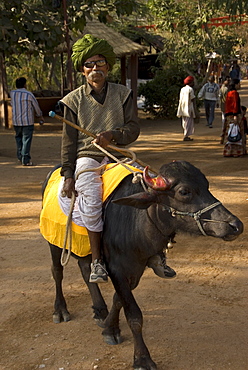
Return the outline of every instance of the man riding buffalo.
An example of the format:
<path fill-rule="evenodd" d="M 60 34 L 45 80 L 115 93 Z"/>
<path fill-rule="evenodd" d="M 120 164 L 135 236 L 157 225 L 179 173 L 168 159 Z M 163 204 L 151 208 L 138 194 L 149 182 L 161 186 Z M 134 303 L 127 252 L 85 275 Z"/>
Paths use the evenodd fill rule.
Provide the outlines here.
<path fill-rule="evenodd" d="M 106 268 L 102 258 L 100 246 L 103 227 L 102 212 L 102 187 L 101 170 L 87 171 L 109 161 L 108 157 L 93 144 L 95 143 L 105 148 L 111 143 L 117 145 L 127 145 L 133 142 L 138 138 L 140 130 L 135 112 L 133 108 L 133 99 L 131 90 L 122 85 L 107 82 L 106 77 L 114 65 L 116 57 L 112 47 L 104 40 L 87 34 L 73 45 L 72 61 L 75 69 L 83 74 L 87 82 L 64 97 L 61 101 L 64 118 L 96 135 L 94 140 L 83 133 L 64 123 L 62 141 L 62 165 L 61 174 L 64 178 L 62 195 L 71 198 L 73 192 L 77 197 L 78 207 L 83 224 L 86 228 L 88 233 L 92 255 L 90 282 L 107 282 L 108 278 Z M 164 258 L 157 257 L 149 264 L 159 276 L 168 277 L 176 276 L 174 270 L 167 266 Z M 115 156 L 120 157 L 120 153 L 115 152 Z M 64 199 L 60 198 L 62 208 Z"/>

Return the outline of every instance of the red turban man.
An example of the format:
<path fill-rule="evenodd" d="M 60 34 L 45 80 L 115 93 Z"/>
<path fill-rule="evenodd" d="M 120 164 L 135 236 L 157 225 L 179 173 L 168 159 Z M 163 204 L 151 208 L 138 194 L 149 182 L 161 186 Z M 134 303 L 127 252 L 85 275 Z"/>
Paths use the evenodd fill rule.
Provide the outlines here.
<path fill-rule="evenodd" d="M 184 84 L 187 85 L 192 84 L 194 81 L 194 77 L 193 76 L 189 76 L 184 79 Z"/>
<path fill-rule="evenodd" d="M 182 122 L 182 126 L 184 131 L 184 141 L 190 141 L 194 140 L 190 137 L 194 132 L 194 118 L 196 117 L 195 112 L 196 112 L 195 105 L 195 96 L 193 88 L 194 84 L 194 78 L 193 76 L 189 76 L 184 79 L 184 84 L 185 86 L 181 89 L 180 93 L 179 102 L 177 113 L 177 117 L 181 118 Z"/>

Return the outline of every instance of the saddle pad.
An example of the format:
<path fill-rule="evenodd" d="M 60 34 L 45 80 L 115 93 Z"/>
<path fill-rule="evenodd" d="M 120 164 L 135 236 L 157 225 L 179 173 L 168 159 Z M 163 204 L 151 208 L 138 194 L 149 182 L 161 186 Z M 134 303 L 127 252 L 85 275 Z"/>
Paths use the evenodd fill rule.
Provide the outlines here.
<path fill-rule="evenodd" d="M 40 215 L 40 231 L 43 237 L 49 242 L 63 249 L 63 247 L 66 229 L 67 216 L 63 212 L 60 207 L 58 200 L 58 189 L 61 179 L 60 172 L 61 168 L 59 168 L 53 172 L 47 184 L 44 194 L 41 214 Z M 106 170 L 102 176 L 103 180 L 103 201 L 105 201 L 108 197 L 124 178 L 130 174 L 131 172 L 123 166 L 118 164 L 119 165 L 108 164 Z M 86 228 L 79 226 L 72 221 L 72 246 L 71 251 L 79 257 L 83 257 L 91 253 L 88 236 Z M 132 171 L 140 172 L 142 171 L 132 166 L 128 166 Z"/>

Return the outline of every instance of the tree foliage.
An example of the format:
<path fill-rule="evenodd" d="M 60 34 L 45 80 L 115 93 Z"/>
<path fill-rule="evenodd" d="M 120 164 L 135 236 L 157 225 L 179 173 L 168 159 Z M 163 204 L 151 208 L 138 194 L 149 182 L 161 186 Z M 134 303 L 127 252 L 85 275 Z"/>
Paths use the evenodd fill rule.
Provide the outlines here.
<path fill-rule="evenodd" d="M 150 0 L 149 5 L 156 19 L 156 23 L 161 31 L 165 31 L 165 56 L 168 58 L 194 65 L 195 61 L 201 62 L 206 61 L 206 54 L 215 52 L 224 60 L 231 57 L 234 53 L 235 46 L 242 42 L 234 31 L 235 27 L 229 29 L 220 27 L 212 28 L 208 27 L 207 23 L 211 17 L 215 17 L 223 15 L 223 10 L 217 7 L 217 2 L 210 0 L 185 0 L 181 1 L 167 0 Z"/>
<path fill-rule="evenodd" d="M 179 91 L 183 84 L 183 78 L 190 74 L 195 76 L 196 86 L 196 91 L 206 79 L 208 74 L 212 70 L 207 68 L 207 62 L 211 64 L 215 60 L 217 63 L 228 62 L 235 57 L 235 51 L 240 49 L 246 41 L 239 29 L 239 17 L 234 18 L 237 22 L 234 26 L 228 27 L 209 27 L 208 24 L 211 18 L 225 16 L 229 14 L 241 14 L 244 10 L 248 3 L 240 1 L 208 0 L 148 0 L 148 6 L 154 18 L 153 24 L 156 24 L 158 32 L 164 36 L 164 50 L 159 56 L 161 68 L 157 70 L 154 79 L 139 88 L 139 93 L 145 96 L 146 109 L 156 115 L 167 117 L 175 116 Z M 206 75 L 202 74 L 202 68 L 207 71 Z"/>
<path fill-rule="evenodd" d="M 35 76 L 36 84 L 45 88 L 55 85 L 50 76 L 55 70 L 60 73 L 58 67 L 54 67 L 56 58 L 54 54 L 54 49 L 65 40 L 65 20 L 63 3 L 66 2 L 67 27 L 71 33 L 83 30 L 87 18 L 97 17 L 102 23 L 114 19 L 113 25 L 127 36 L 138 42 L 142 37 L 142 29 L 134 35 L 129 25 L 146 24 L 157 24 L 157 33 L 164 36 L 164 51 L 160 56 L 160 61 L 164 71 L 176 67 L 185 73 L 197 75 L 198 64 L 206 62 L 206 54 L 216 52 L 224 61 L 233 56 L 236 46 L 244 45 L 242 34 L 236 32 L 237 27 L 221 28 L 209 28 L 207 24 L 210 18 L 228 14 L 241 14 L 248 9 L 248 2 L 239 0 L 118 0 L 2 0 L 0 4 L 0 52 L 6 57 L 7 65 L 12 67 L 8 74 L 14 78 L 20 71 L 18 67 L 13 72 L 13 66 L 17 67 L 24 66 L 23 73 Z M 45 87 L 46 81 L 50 81 Z"/>
<path fill-rule="evenodd" d="M 53 13 L 52 9 L 43 6 L 41 2 L 37 1 L 32 2 L 30 1 L 14 0 L 10 2 L 7 0 L 3 0 L 0 5 L 0 24 L 1 28 L 0 41 L 0 51 L 9 57 L 25 52 L 30 52 L 38 54 L 40 50 L 50 49 L 56 46 L 63 38 L 62 15 L 57 19 Z"/>
<path fill-rule="evenodd" d="M 79 31 L 83 31 L 87 19 L 98 18 L 102 23 L 113 18 L 131 14 L 137 5 L 135 0 L 22 0 L 1 0 L 0 5 L 0 55 L 4 55 L 7 71 L 8 87 L 12 87 L 16 77 L 23 75 L 29 77 L 30 85 L 30 89 L 37 89 L 39 86 L 44 89 L 56 88 L 58 84 L 56 76 L 60 74 L 61 61 L 56 57 L 56 47 L 64 43 L 67 31 L 71 36 Z M 68 67 L 64 64 L 64 71 Z M 60 80 L 65 77 L 60 75 Z M 63 7 L 66 3 L 66 9 Z"/>
<path fill-rule="evenodd" d="M 63 4 L 63 0 L 2 0 L 0 4 L 0 25 L 1 29 L 0 38 L 0 52 L 10 57 L 25 52 L 39 53 L 40 50 L 44 51 L 51 50 L 57 46 L 64 40 L 65 34 L 65 21 Z M 136 4 L 135 0 L 65 0 L 66 6 L 67 27 L 73 32 L 81 30 L 82 31 L 86 23 L 86 18 L 97 17 L 101 22 L 106 21 L 108 16 L 119 16 L 123 14 L 130 14 L 133 10 Z"/>
<path fill-rule="evenodd" d="M 175 64 L 169 68 L 162 69 L 158 69 L 156 74 L 154 78 L 146 83 L 139 86 L 139 95 L 145 96 L 145 109 L 154 115 L 159 117 L 170 118 L 175 117 L 177 107 L 178 103 L 178 95 L 184 79 L 185 77 L 185 73 L 184 69 L 179 65 Z"/>
<path fill-rule="evenodd" d="M 222 9 L 226 14 L 233 15 L 238 15 L 247 14 L 248 12 L 248 4 L 247 0 L 215 0 L 214 2 L 215 6 L 219 9 Z"/>

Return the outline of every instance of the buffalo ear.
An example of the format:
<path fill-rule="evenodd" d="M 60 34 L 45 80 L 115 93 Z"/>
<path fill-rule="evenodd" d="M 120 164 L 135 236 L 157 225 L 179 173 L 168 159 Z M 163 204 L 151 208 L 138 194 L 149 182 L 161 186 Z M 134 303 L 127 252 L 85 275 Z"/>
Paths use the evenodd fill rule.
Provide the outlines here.
<path fill-rule="evenodd" d="M 145 192 L 140 192 L 142 193 L 137 193 L 132 195 L 114 200 L 111 201 L 114 203 L 120 205 L 125 205 L 130 206 L 141 209 L 145 209 L 149 207 L 153 204 L 156 203 L 156 195 L 154 194 L 149 193 Z"/>

